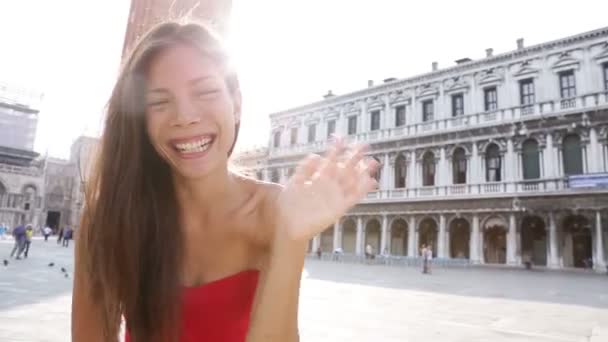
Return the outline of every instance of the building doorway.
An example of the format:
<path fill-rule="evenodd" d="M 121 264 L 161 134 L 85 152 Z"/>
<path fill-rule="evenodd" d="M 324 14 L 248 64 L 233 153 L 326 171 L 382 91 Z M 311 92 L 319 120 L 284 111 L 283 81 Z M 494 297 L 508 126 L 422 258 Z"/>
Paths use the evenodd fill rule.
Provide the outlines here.
<path fill-rule="evenodd" d="M 436 221 L 431 218 L 427 218 L 420 222 L 419 231 L 419 236 L 418 251 L 421 252 L 423 244 L 424 245 L 432 247 L 433 257 L 437 257 L 437 238 L 438 230 Z"/>
<path fill-rule="evenodd" d="M 365 236 L 365 240 L 364 249 L 367 245 L 371 245 L 373 250 L 372 254 L 379 254 L 383 251 L 380 251 L 381 245 L 381 226 L 377 219 L 373 219 L 368 221 L 366 225 Z"/>
<path fill-rule="evenodd" d="M 544 221 L 537 216 L 526 216 L 522 222 L 521 238 L 522 248 L 522 257 L 524 262 L 530 262 L 535 265 L 546 266 L 547 264 L 547 239 Z"/>
<path fill-rule="evenodd" d="M 405 220 L 399 218 L 392 222 L 391 229 L 391 233 L 390 254 L 395 255 L 406 256 L 408 252 L 408 226 Z"/>
<path fill-rule="evenodd" d="M 589 268 L 593 267 L 592 261 L 593 251 L 592 237 L 590 224 L 586 218 L 580 215 L 568 216 L 564 221 L 562 239 L 563 263 L 564 267 Z"/>
<path fill-rule="evenodd" d="M 463 218 L 457 218 L 452 221 L 450 225 L 450 257 L 452 258 L 469 259 L 470 229 L 468 221 Z"/>
<path fill-rule="evenodd" d="M 357 233 L 356 223 L 352 219 L 348 219 L 343 222 L 342 228 L 342 244 L 343 252 L 352 254 L 356 253 Z"/>
<path fill-rule="evenodd" d="M 58 233 L 61 215 L 62 214 L 58 211 L 48 211 L 46 221 L 46 226 L 47 226 L 53 229 L 54 233 Z"/>

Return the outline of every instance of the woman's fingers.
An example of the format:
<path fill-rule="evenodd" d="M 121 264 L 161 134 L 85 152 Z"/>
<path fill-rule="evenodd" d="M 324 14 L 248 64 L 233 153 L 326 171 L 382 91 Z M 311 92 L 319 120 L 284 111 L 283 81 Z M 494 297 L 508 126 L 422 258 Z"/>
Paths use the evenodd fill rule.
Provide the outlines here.
<path fill-rule="evenodd" d="M 357 144 L 352 146 L 351 151 L 352 151 L 348 159 L 345 164 L 345 169 L 347 170 L 356 168 L 364 157 L 364 155 L 367 151 L 369 146 L 361 144 Z"/>
<path fill-rule="evenodd" d="M 325 157 L 328 163 L 329 162 L 337 162 L 339 159 L 343 154 L 347 147 L 342 139 L 338 137 L 335 137 L 335 141 L 330 148 Z"/>
<path fill-rule="evenodd" d="M 297 184 L 302 184 L 312 178 L 318 170 L 322 160 L 321 156 L 316 154 L 312 154 L 307 156 L 304 160 L 300 162 L 293 177 L 293 182 Z"/>

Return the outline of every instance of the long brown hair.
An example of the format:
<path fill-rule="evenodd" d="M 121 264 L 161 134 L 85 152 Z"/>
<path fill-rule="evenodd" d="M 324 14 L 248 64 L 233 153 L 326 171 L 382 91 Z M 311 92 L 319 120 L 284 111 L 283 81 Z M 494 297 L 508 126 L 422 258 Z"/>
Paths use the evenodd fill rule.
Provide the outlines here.
<path fill-rule="evenodd" d="M 239 86 L 236 76 L 227 65 L 227 57 L 218 37 L 205 26 L 197 23 L 183 24 L 172 22 L 158 25 L 142 38 L 125 62 L 108 104 L 107 115 L 99 152 L 90 181 L 86 187 L 86 201 L 82 224 L 83 259 L 87 276 L 92 286 L 91 294 L 101 314 L 105 340 L 116 341 L 122 316 L 125 318 L 132 341 L 139 342 L 173 341 L 177 339 L 180 325 L 179 309 L 181 301 L 180 285 L 183 255 L 183 241 L 182 230 L 170 166 L 156 153 L 147 135 L 145 117 L 145 93 L 147 72 L 152 61 L 160 52 L 178 44 L 184 44 L 199 49 L 201 53 L 215 60 L 225 72 L 228 89 L 234 94 Z M 239 134 L 237 123 L 235 138 Z"/>

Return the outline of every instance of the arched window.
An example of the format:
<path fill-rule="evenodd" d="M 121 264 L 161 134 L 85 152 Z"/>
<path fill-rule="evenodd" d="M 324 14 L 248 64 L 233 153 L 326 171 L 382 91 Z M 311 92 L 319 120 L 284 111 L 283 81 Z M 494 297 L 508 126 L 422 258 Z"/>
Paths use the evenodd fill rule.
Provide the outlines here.
<path fill-rule="evenodd" d="M 563 167 L 565 175 L 571 175 L 582 174 L 583 170 L 582 149 L 580 136 L 576 134 L 570 134 L 565 137 L 563 141 Z"/>
<path fill-rule="evenodd" d="M 523 177 L 525 180 L 532 179 L 538 179 L 541 177 L 540 172 L 540 156 L 539 147 L 537 141 L 533 139 L 529 139 L 524 142 L 522 147 L 523 171 Z"/>
<path fill-rule="evenodd" d="M 424 155 L 423 162 L 423 186 L 435 186 L 435 157 L 432 152 L 428 152 Z"/>
<path fill-rule="evenodd" d="M 279 173 L 277 169 L 273 169 L 271 173 L 271 182 L 275 183 L 279 183 L 280 182 L 280 178 Z"/>
<path fill-rule="evenodd" d="M 377 170 L 375 174 L 374 175 L 375 180 L 378 182 L 380 188 L 381 186 L 382 172 L 383 166 L 382 168 L 382 163 L 379 158 L 374 156 L 373 158 L 378 164 L 379 165 Z"/>
<path fill-rule="evenodd" d="M 395 188 L 405 188 L 406 186 L 407 168 L 406 161 L 404 156 L 400 154 L 396 159 L 395 162 Z"/>
<path fill-rule="evenodd" d="M 280 131 L 276 131 L 273 136 L 273 147 L 277 148 L 280 147 L 281 139 L 281 133 Z"/>
<path fill-rule="evenodd" d="M 453 154 L 452 160 L 453 166 L 452 164 L 453 170 L 453 184 L 466 184 L 467 180 L 467 160 L 465 152 L 463 148 L 457 148 Z"/>
<path fill-rule="evenodd" d="M 492 144 L 487 147 L 486 152 L 486 182 L 501 182 L 501 157 L 499 148 L 496 144 Z"/>

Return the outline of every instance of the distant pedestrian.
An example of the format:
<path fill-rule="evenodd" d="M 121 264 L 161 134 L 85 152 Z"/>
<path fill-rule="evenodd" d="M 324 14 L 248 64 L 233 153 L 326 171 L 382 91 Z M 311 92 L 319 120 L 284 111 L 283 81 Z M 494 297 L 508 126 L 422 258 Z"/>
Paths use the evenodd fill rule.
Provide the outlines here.
<path fill-rule="evenodd" d="M 26 237 L 24 243 L 24 258 L 27 258 L 32 240 L 34 230 L 33 229 L 32 225 L 27 225 L 26 228 L 26 234 L 25 232 Z"/>
<path fill-rule="evenodd" d="M 365 248 L 365 257 L 369 264 L 370 262 L 371 264 L 371 260 L 373 260 L 375 256 L 374 255 L 374 251 L 373 247 L 369 244 L 367 244 Z"/>
<path fill-rule="evenodd" d="M 62 242 L 64 231 L 64 230 L 65 229 L 61 228 L 58 233 L 58 235 L 57 244 L 61 244 Z"/>
<path fill-rule="evenodd" d="M 70 227 L 66 227 L 63 234 L 63 242 L 62 246 L 67 248 L 69 246 L 69 242 L 72 237 L 73 231 Z"/>
<path fill-rule="evenodd" d="M 51 234 L 52 233 L 52 229 L 50 227 L 46 226 L 45 227 L 43 230 L 43 233 L 45 240 L 46 243 L 48 240 L 48 238 Z"/>
<path fill-rule="evenodd" d="M 316 249 L 318 250 L 316 251 L 318 259 L 321 259 L 322 255 L 322 250 L 320 246 Z"/>
<path fill-rule="evenodd" d="M 422 272 L 423 274 L 427 274 L 428 273 L 428 269 L 427 248 L 425 244 L 423 244 L 421 250 L 421 255 L 423 263 L 423 268 Z"/>
<path fill-rule="evenodd" d="M 338 261 L 343 253 L 343 250 L 340 246 L 333 251 L 332 259 L 335 261 Z"/>
<path fill-rule="evenodd" d="M 8 229 L 5 223 L 0 223 L 0 238 L 1 240 L 5 240 L 6 239 L 6 235 L 8 231 Z"/>
<path fill-rule="evenodd" d="M 23 224 L 14 228 L 12 234 L 15 240 L 15 243 L 12 251 L 9 257 L 13 257 L 16 252 L 16 259 L 18 260 L 22 258 L 20 256 L 23 251 L 25 243 L 26 235 L 26 228 Z"/>
<path fill-rule="evenodd" d="M 433 251 L 431 246 L 428 246 L 427 250 L 426 251 L 427 257 L 426 255 L 427 263 L 427 273 L 430 274 L 431 272 L 431 268 L 433 256 Z"/>

